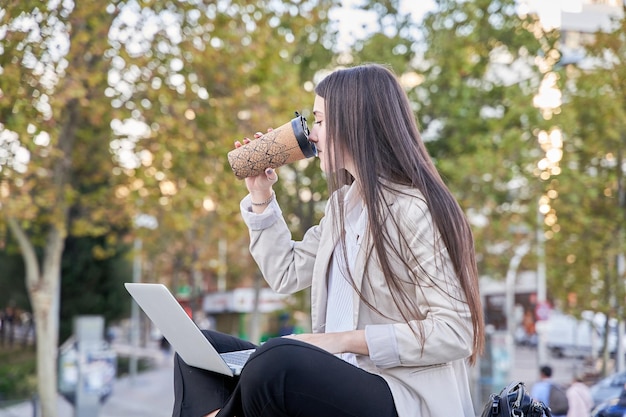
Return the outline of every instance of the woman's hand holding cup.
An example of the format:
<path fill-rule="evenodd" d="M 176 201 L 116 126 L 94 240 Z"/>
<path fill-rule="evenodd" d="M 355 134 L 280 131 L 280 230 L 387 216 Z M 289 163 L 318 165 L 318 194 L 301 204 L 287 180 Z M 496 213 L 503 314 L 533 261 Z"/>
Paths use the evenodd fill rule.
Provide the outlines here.
<path fill-rule="evenodd" d="M 271 202 L 274 197 L 274 193 L 272 187 L 278 180 L 277 172 L 271 167 L 267 167 L 264 172 L 262 172 L 258 175 L 245 178 L 246 186 L 250 194 L 252 202 L 252 207 L 254 212 L 260 212 L 264 211 L 267 205 Z M 250 138 L 244 138 L 242 144 L 239 140 L 235 142 L 235 148 L 238 148 L 251 142 Z M 257 139 L 264 134 L 260 132 L 254 133 L 254 138 Z M 267 130 L 270 132 L 271 128 Z"/>

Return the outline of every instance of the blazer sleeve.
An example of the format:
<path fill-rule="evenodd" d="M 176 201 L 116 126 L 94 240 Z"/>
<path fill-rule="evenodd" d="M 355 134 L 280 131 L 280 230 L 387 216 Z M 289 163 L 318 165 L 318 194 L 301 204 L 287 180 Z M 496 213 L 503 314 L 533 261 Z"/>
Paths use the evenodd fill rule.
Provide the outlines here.
<path fill-rule="evenodd" d="M 260 269 L 265 279 L 273 290 L 282 294 L 291 294 L 311 286 L 316 254 L 319 246 L 321 229 L 324 220 L 318 225 L 310 228 L 305 234 L 302 241 L 294 241 L 278 205 L 275 201 L 267 208 L 271 212 L 260 215 L 266 217 L 260 221 L 250 220 L 257 216 L 251 215 L 245 197 L 242 201 L 241 207 L 242 215 L 249 229 L 250 241 L 250 252 Z"/>
<path fill-rule="evenodd" d="M 473 342 L 472 318 L 457 276 L 447 251 L 436 228 L 432 222 L 429 211 L 424 201 L 414 197 L 411 204 L 406 208 L 391 214 L 396 220 L 398 225 L 390 226 L 399 230 L 408 237 L 404 256 L 419 280 L 419 285 L 409 285 L 404 288 L 412 288 L 419 311 L 419 317 L 409 322 L 399 322 L 384 324 L 374 324 L 366 326 L 366 337 L 371 358 L 378 367 L 387 368 L 398 366 L 425 366 L 443 363 L 465 358 L 471 355 Z M 415 279 L 402 274 L 402 263 L 397 263 L 397 273 L 408 281 Z M 419 336 L 423 335 L 423 342 Z"/>

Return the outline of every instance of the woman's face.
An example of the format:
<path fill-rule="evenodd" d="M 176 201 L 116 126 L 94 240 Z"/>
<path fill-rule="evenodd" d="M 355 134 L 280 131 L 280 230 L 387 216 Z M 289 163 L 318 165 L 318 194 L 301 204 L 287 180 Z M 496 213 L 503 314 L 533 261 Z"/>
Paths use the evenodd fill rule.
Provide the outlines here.
<path fill-rule="evenodd" d="M 319 158 L 322 171 L 327 172 L 327 165 L 331 150 L 327 148 L 325 118 L 325 100 L 316 94 L 313 107 L 314 123 L 312 128 L 311 128 L 309 137 L 310 141 L 315 143 L 317 148 Z"/>
<path fill-rule="evenodd" d="M 321 168 L 323 172 L 328 173 L 332 166 L 331 161 L 334 161 L 334 154 L 332 146 L 328 143 L 326 135 L 325 104 L 324 98 L 316 95 L 313 108 L 313 113 L 315 120 L 312 128 L 310 131 L 309 139 L 316 144 L 320 161 Z M 346 168 L 354 177 L 351 160 L 344 151 L 342 153 L 342 160 L 334 162 L 339 165 L 333 168 L 338 170 Z"/>

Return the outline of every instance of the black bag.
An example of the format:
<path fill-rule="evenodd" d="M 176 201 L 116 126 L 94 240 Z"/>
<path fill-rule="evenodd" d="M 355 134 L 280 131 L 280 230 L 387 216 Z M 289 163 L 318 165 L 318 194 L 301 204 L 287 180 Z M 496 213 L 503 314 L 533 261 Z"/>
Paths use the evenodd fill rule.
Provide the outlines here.
<path fill-rule="evenodd" d="M 482 417 L 552 417 L 551 411 L 545 404 L 530 397 L 523 382 L 512 382 L 498 394 L 491 394 L 489 401 L 486 404 L 481 416 Z"/>

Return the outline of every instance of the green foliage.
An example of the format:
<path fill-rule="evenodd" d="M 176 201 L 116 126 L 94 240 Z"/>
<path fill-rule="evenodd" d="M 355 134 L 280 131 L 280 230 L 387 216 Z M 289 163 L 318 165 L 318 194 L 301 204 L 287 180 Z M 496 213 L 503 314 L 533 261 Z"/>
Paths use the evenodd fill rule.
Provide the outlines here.
<path fill-rule="evenodd" d="M 0 251 L 0 268 L 2 271 L 0 274 L 0 310 L 10 303 L 14 303 L 17 308 L 23 309 L 29 311 L 31 310 L 24 279 L 24 265 L 23 260 L 19 254 L 12 254 L 7 251 Z"/>
<path fill-rule="evenodd" d="M 117 146 L 132 147 L 134 155 L 142 165 L 127 167 L 120 176 L 128 178 L 128 185 L 117 188 L 140 210 L 158 218 L 160 239 L 146 239 L 146 251 L 160 254 L 157 266 L 161 274 L 191 283 L 194 273 L 215 274 L 224 266 L 206 268 L 218 258 L 216 241 L 224 238 L 229 244 L 228 282 L 236 283 L 241 277 L 252 276 L 256 267 L 247 253 L 241 253 L 239 248 L 247 246 L 245 228 L 238 215 L 238 202 L 246 192 L 243 182 L 236 179 L 228 165 L 226 155 L 234 146 L 235 141 L 283 124 L 311 105 L 313 97 L 303 94 L 303 86 L 318 69 L 326 65 L 331 56 L 326 14 L 334 2 L 284 2 L 273 4 L 248 2 L 234 2 L 227 9 L 213 5 L 179 5 L 182 31 L 165 24 L 166 15 L 158 2 L 146 4 L 140 12 L 156 23 L 155 33 L 142 39 L 143 52 L 131 49 L 124 39 L 131 34 L 141 37 L 142 19 L 132 26 L 120 21 L 113 22 L 119 33 L 112 43 L 113 72 L 130 83 L 113 94 L 112 101 L 120 111 L 119 121 L 135 120 L 149 126 L 149 134 L 140 138 L 116 134 L 114 157 L 124 166 L 123 154 L 117 152 Z M 298 201 L 304 185 L 285 178 L 287 183 L 277 194 L 289 195 L 289 201 Z M 309 177 L 309 187 L 320 188 L 322 174 L 317 173 Z M 133 75 L 141 67 L 142 77 Z M 296 228 L 304 222 L 298 220 L 293 222 Z"/>
<path fill-rule="evenodd" d="M 36 362 L 35 353 L 33 348 L 4 348 L 0 346 L 0 401 L 9 401 L 13 400 L 20 401 L 29 400 L 34 394 L 36 390 Z"/>
<path fill-rule="evenodd" d="M 615 257 L 624 251 L 624 207 L 617 203 L 623 193 L 624 174 L 617 168 L 623 165 L 623 151 L 626 147 L 624 115 L 625 79 L 623 26 L 610 35 L 598 34 L 594 56 L 606 56 L 607 49 L 617 59 L 602 71 L 598 68 L 572 77 L 572 68 L 561 74 L 561 87 L 567 90 L 562 111 L 556 110 L 552 118 L 546 118 L 532 103 L 547 69 L 558 61 L 558 32 L 543 32 L 535 16 L 519 16 L 513 0 L 485 0 L 471 1 L 441 0 L 436 2 L 436 9 L 427 15 L 419 31 L 406 17 L 399 14 L 397 1 L 367 2 L 365 8 L 379 13 L 379 31 L 358 44 L 354 60 L 391 62 L 397 73 L 413 81 L 407 85 L 428 148 L 445 180 L 473 222 L 480 273 L 497 278 L 504 277 L 515 248 L 524 241 L 535 242 L 537 227 L 545 232 L 549 297 L 566 306 L 569 293 L 578 294 L 578 304 L 570 307 L 574 313 L 586 308 L 599 309 L 609 298 L 606 288 L 616 289 Z M 538 132 L 560 127 L 565 137 L 564 155 L 560 163 L 561 173 L 545 180 L 539 179 L 537 165 L 543 152 L 537 141 Z M 537 223 L 537 202 L 544 193 L 550 196 L 553 212 L 549 224 Z M 521 269 L 536 269 L 537 260 L 533 250 L 522 259 Z M 536 57 L 542 58 L 548 66 L 539 68 Z M 613 290 L 613 300 L 624 298 Z M 414 45 L 408 50 L 401 45 Z"/>
<path fill-rule="evenodd" d="M 132 281 L 131 265 L 125 257 L 129 247 L 119 246 L 113 249 L 107 247 L 106 237 L 100 237 L 96 238 L 86 237 L 79 238 L 69 237 L 66 242 L 63 258 L 62 269 L 60 321 L 60 342 L 64 341 L 73 333 L 73 318 L 78 315 L 100 315 L 104 317 L 107 324 L 129 316 L 130 300 L 122 283 Z M 99 259 L 94 254 L 102 246 L 105 252 L 113 252 L 113 254 L 103 259 Z"/>
<path fill-rule="evenodd" d="M 116 375 L 118 378 L 123 377 L 129 374 L 130 364 L 130 358 L 125 356 L 117 357 L 116 368 Z M 142 372 L 147 370 L 154 369 L 154 359 L 138 358 L 137 364 L 137 368 L 138 372 Z"/>
<path fill-rule="evenodd" d="M 387 0 L 385 1 L 368 1 L 362 6 L 363 10 L 375 13 L 377 17 L 375 26 L 371 35 L 364 39 L 356 41 L 350 59 L 355 64 L 371 62 L 381 63 L 390 66 L 398 74 L 403 74 L 411 70 L 411 59 L 415 56 L 417 45 L 423 45 L 417 41 L 418 29 L 415 22 L 411 20 L 410 15 L 400 13 L 398 0 Z"/>
<path fill-rule="evenodd" d="M 71 236 L 101 236 L 120 226 L 129 226 L 136 212 L 154 214 L 166 239 L 148 239 L 146 251 L 161 254 L 161 275 L 167 275 L 182 258 L 187 274 L 216 258 L 215 237 L 225 238 L 237 248 L 246 232 L 237 216 L 237 203 L 246 188 L 232 176 L 225 157 L 237 139 L 282 123 L 309 106 L 312 98 L 302 94 L 303 84 L 331 60 L 334 35 L 328 26 L 327 14 L 334 1 L 283 2 L 269 5 L 264 2 L 232 2 L 228 8 L 209 4 L 149 2 L 141 3 L 77 4 L 69 10 L 60 4 L 49 10 L 26 2 L 2 15 L 2 23 L 12 29 L 2 41 L 5 52 L 1 58 L 3 95 L 14 98 L 0 104 L 0 113 L 6 115 L 3 128 L 16 133 L 14 141 L 1 143 L 9 150 L 22 148 L 32 153 L 28 171 L 24 171 L 12 151 L 2 163 L 3 195 L 12 197 L 2 201 L 4 214 L 17 217 L 36 246 L 43 247 L 50 226 L 71 227 Z M 30 19 L 40 23 L 39 40 L 34 24 L 32 32 L 13 25 L 16 19 Z M 316 182 L 300 183 L 289 194 L 298 196 L 304 187 L 321 188 L 322 180 L 318 172 Z M 37 62 L 58 76 L 56 83 L 47 82 L 40 74 Z M 60 215 L 66 207 L 78 213 L 69 224 Z M 247 257 L 241 271 L 247 273 L 255 268 Z M 49 48 L 58 42 L 69 47 L 56 53 Z M 294 220 L 294 227 L 312 222 L 310 210 L 306 222 Z M 49 138 L 49 144 L 42 144 L 42 137 Z M 124 128 L 134 122 L 135 129 Z"/>
<path fill-rule="evenodd" d="M 229 258 L 242 278 L 250 275 L 256 270 L 249 256 L 240 255 L 245 233 L 237 212 L 238 201 L 244 193 L 243 183 L 235 179 L 225 159 L 235 140 L 283 123 L 313 100 L 302 98 L 303 83 L 331 59 L 332 33 L 326 32 L 327 12 L 335 1 L 236 1 L 225 3 L 143 1 L 139 2 L 60 2 L 44 3 L 29 0 L 3 5 L 0 11 L 0 70 L 0 135 L 0 201 L 3 227 L 7 223 L 17 239 L 24 259 L 26 286 L 33 304 L 37 325 L 49 335 L 38 339 L 42 357 L 55 348 L 58 319 L 55 315 L 61 275 L 63 271 L 63 314 L 110 309 L 112 317 L 121 313 L 119 294 L 112 289 L 120 275 L 101 264 L 102 259 L 120 257 L 119 242 L 143 236 L 150 280 L 191 282 L 196 276 L 221 272 L 229 265 L 210 266 L 218 256 L 216 242 L 222 238 L 230 245 Z M 133 218 L 141 212 L 158 218 L 159 231 L 132 230 Z M 38 381 L 45 416 L 52 410 L 55 380 Z M 64 245 L 72 258 L 74 275 L 59 264 Z M 67 238 L 96 237 L 79 250 Z M 48 377 L 54 378 L 54 365 L 43 359 L 38 363 Z M 76 289 L 92 291 L 93 296 L 72 301 Z"/>
<path fill-rule="evenodd" d="M 626 142 L 626 44 L 625 37 L 626 19 L 617 22 L 613 32 L 595 34 L 595 40 L 586 46 L 586 59 L 577 65 L 566 65 L 561 72 L 561 84 L 564 91 L 564 103 L 561 123 L 567 142 L 562 174 L 558 178 L 559 195 L 553 204 L 558 215 L 560 229 L 548 253 L 555 262 L 556 269 L 552 277 L 554 290 L 561 299 L 566 299 L 568 293 L 579 294 L 577 304 L 568 306 L 575 311 L 591 308 L 613 314 L 617 306 L 624 304 L 624 276 L 619 275 L 617 259 L 626 252 L 626 176 L 624 171 Z"/>
<path fill-rule="evenodd" d="M 550 34 L 535 33 L 536 21 L 532 16 L 519 17 L 513 0 L 463 2 L 448 0 L 437 1 L 437 10 L 427 16 L 424 22 L 424 36 L 427 46 L 423 54 L 416 58 L 416 71 L 422 74 L 424 80 L 411 91 L 427 146 L 445 180 L 473 222 L 480 272 L 497 278 L 505 275 L 512 252 L 520 241 L 533 239 L 529 231 L 534 229 L 536 206 L 540 193 L 540 185 L 533 172 L 533 166 L 539 158 L 540 150 L 535 141 L 536 131 L 547 124 L 533 105 L 533 95 L 537 93 L 541 75 L 535 63 L 535 56 L 546 54 L 555 42 Z"/>
<path fill-rule="evenodd" d="M 242 182 L 235 179 L 225 159 L 235 140 L 286 122 L 313 102 L 302 93 L 304 83 L 332 59 L 333 33 L 327 30 L 327 13 L 334 1 L 280 2 L 236 1 L 225 4 L 188 2 L 49 3 L 23 1 L 2 9 L 0 23 L 6 30 L 0 39 L 1 96 L 10 100 L 0 100 L 0 131 L 6 138 L 0 142 L 0 203 L 4 220 L 25 237 L 20 242 L 30 299 L 40 299 L 38 324 L 52 330 L 55 340 L 39 339 L 40 344 L 56 346 L 56 321 L 47 309 L 58 304 L 56 288 L 61 285 L 61 341 L 70 333 L 73 314 L 104 313 L 109 321 L 120 316 L 129 303 L 120 293 L 121 283 L 128 274 L 115 271 L 111 265 L 122 264 L 120 242 L 143 238 L 144 269 L 148 280 L 169 281 L 173 287 L 183 283 L 199 284 L 197 278 L 214 276 L 227 271 L 231 286 L 255 273 L 256 267 L 247 253 L 247 235 L 237 213 L 239 199 L 246 193 Z M 285 182 L 285 191 L 297 201 L 309 191 L 320 202 L 321 173 Z M 297 233 L 317 215 L 305 202 L 290 221 Z M 151 214 L 158 219 L 159 230 L 132 229 L 132 219 L 139 213 Z M 48 409 L 55 381 L 40 381 L 40 396 Z M 218 251 L 218 240 L 228 242 L 225 263 Z M 64 245 L 63 266 L 57 263 Z"/>

